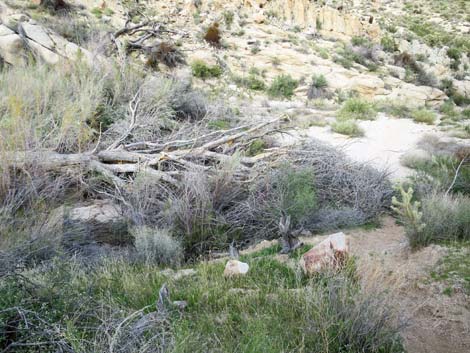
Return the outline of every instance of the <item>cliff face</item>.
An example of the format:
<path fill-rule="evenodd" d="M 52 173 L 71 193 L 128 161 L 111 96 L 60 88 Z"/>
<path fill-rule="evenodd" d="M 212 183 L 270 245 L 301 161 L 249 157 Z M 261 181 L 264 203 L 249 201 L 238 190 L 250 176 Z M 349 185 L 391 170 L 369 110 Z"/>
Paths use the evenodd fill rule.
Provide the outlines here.
<path fill-rule="evenodd" d="M 310 27 L 314 28 L 324 34 L 353 36 L 366 34 L 373 38 L 377 38 L 380 33 L 380 29 L 372 18 L 372 23 L 369 23 L 370 17 L 364 18 L 360 18 L 354 14 L 348 13 L 343 9 L 339 10 L 329 6 L 319 6 L 316 2 L 312 2 L 308 0 L 275 0 L 271 1 L 267 1 L 266 8 L 271 8 L 283 15 L 284 19 L 293 24 L 305 28 Z"/>
<path fill-rule="evenodd" d="M 329 6 L 322 6 L 315 2 L 307 0 L 240 0 L 236 1 L 218 0 L 203 0 L 197 7 L 198 9 L 216 11 L 223 10 L 227 8 L 235 8 L 244 12 L 258 23 L 262 23 L 270 16 L 276 16 L 284 22 L 293 26 L 297 26 L 303 29 L 308 29 L 312 32 L 335 37 L 354 36 L 367 35 L 374 39 L 379 38 L 380 34 L 380 27 L 375 22 L 373 17 L 369 16 L 359 16 L 350 12 L 346 9 L 336 8 Z M 193 1 L 186 1 L 186 7 L 196 11 L 196 6 Z"/>

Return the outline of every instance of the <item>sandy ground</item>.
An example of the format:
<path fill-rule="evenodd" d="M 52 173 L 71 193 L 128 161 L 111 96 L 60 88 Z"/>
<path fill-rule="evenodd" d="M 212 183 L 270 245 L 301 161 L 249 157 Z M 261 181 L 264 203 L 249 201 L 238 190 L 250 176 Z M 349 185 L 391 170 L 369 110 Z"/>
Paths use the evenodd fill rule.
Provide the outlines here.
<path fill-rule="evenodd" d="M 351 253 L 357 257 L 359 272 L 362 276 L 365 287 L 372 287 L 388 291 L 391 298 L 390 302 L 407 324 L 402 332 L 407 353 L 459 353 L 470 352 L 470 298 L 462 293 L 455 293 L 450 296 L 443 294 L 444 285 L 431 280 L 430 273 L 447 251 L 444 247 L 433 245 L 416 252 L 409 249 L 403 227 L 396 224 L 393 218 L 385 217 L 382 222 L 382 227 L 374 230 L 368 230 L 357 229 L 345 232 L 350 241 Z M 242 252 L 247 253 L 260 250 L 273 245 L 277 241 L 264 241 Z M 301 238 L 303 242 L 314 245 L 325 239 L 326 235 Z M 279 255 L 279 260 L 283 261 L 287 260 L 286 255 Z"/>
<path fill-rule="evenodd" d="M 411 170 L 405 167 L 400 164 L 400 158 L 406 153 L 417 149 L 417 142 L 427 133 L 439 134 L 438 127 L 431 125 L 419 124 L 409 119 L 400 119 L 387 117 L 381 113 L 376 120 L 370 121 L 358 121 L 359 126 L 365 131 L 365 136 L 360 138 L 353 138 L 332 132 L 329 126 L 321 127 L 317 126 L 313 126 L 306 129 L 298 129 L 290 131 L 290 135 L 283 135 L 280 142 L 284 145 L 288 145 L 303 139 L 315 138 L 334 146 L 342 148 L 349 157 L 356 161 L 363 162 L 368 162 L 377 167 L 381 168 L 385 167 L 390 169 L 393 179 L 400 179 L 410 175 Z"/>

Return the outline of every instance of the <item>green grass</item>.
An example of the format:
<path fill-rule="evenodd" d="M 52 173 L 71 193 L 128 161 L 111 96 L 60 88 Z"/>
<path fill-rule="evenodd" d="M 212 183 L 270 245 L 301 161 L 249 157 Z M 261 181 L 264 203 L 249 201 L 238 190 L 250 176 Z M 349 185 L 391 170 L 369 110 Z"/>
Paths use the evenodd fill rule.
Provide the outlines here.
<path fill-rule="evenodd" d="M 444 289 L 444 294 L 452 295 L 454 291 L 454 288 L 463 289 L 464 293 L 470 295 L 470 243 L 466 243 L 458 244 L 454 243 L 449 245 L 448 253 L 438 264 L 436 268 L 432 271 L 431 276 L 434 280 L 442 281 L 449 286 Z"/>
<path fill-rule="evenodd" d="M 208 127 L 215 130 L 226 130 L 230 128 L 230 122 L 226 120 L 220 119 L 216 119 L 218 120 L 213 120 L 208 122 Z"/>
<path fill-rule="evenodd" d="M 342 121 L 336 121 L 331 124 L 331 127 L 334 132 L 345 135 L 353 137 L 357 137 L 364 136 L 364 132 L 357 124 L 354 120 L 346 120 Z"/>
<path fill-rule="evenodd" d="M 340 120 L 358 119 L 361 120 L 374 120 L 377 114 L 375 106 L 371 103 L 359 98 L 351 98 L 344 102 L 341 108 L 337 114 L 337 118 Z"/>
<path fill-rule="evenodd" d="M 196 275 L 179 279 L 170 277 L 155 266 L 132 265 L 122 259 L 106 260 L 94 267 L 83 266 L 74 261 L 56 261 L 46 268 L 26 274 L 28 280 L 21 283 L 12 278 L 0 279 L 0 308 L 20 307 L 34 311 L 55 328 L 58 337 L 74 346 L 77 352 L 108 351 L 109 343 L 106 338 L 127 334 L 127 340 L 133 339 L 132 320 L 123 321 L 124 317 L 147 306 L 146 312 L 153 312 L 159 289 L 165 282 L 169 290 L 171 300 L 185 300 L 188 304 L 183 313 L 169 309 L 164 326 L 157 327 L 159 334 L 165 333 L 173 344 L 164 352 L 207 352 L 208 347 L 214 352 L 264 352 L 268 353 L 295 352 L 346 352 L 397 353 L 403 351 L 397 328 L 382 296 L 363 293 L 356 281 L 354 261 L 350 262 L 344 271 L 307 278 L 299 268 L 292 268 L 272 258 L 271 254 L 275 249 L 266 249 L 254 256 L 243 258 L 251 265 L 247 276 L 229 279 L 223 278 L 224 262 L 202 263 L 195 266 Z M 32 335 L 37 328 L 30 328 L 23 337 L 26 341 L 35 339 Z M 108 325 L 108 335 L 100 335 L 101 319 Z M 2 321 L 8 317 L 3 311 L 0 315 Z M 117 326 L 119 322 L 124 323 L 118 331 Z"/>
<path fill-rule="evenodd" d="M 298 85 L 298 81 L 294 79 L 289 75 L 278 75 L 273 81 L 267 91 L 270 96 L 275 97 L 279 97 L 290 98 L 294 95 L 294 91 Z"/>

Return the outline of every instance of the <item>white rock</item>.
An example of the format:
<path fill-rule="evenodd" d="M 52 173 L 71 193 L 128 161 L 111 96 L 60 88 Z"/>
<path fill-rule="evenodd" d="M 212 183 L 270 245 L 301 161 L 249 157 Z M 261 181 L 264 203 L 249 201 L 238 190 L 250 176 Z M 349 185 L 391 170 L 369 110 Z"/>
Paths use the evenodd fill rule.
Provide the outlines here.
<path fill-rule="evenodd" d="M 248 271 L 250 266 L 246 263 L 241 262 L 237 260 L 229 260 L 226 265 L 225 267 L 224 274 L 225 277 L 230 277 L 234 276 L 245 275 Z"/>

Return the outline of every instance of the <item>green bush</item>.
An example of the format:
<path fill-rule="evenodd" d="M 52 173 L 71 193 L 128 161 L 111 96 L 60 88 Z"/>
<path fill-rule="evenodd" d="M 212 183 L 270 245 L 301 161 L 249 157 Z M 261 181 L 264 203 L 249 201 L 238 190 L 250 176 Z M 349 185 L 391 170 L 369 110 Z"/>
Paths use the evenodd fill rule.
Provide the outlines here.
<path fill-rule="evenodd" d="M 354 120 L 345 120 L 343 121 L 339 121 L 333 122 L 331 126 L 333 131 L 340 134 L 347 135 L 353 137 L 357 137 L 364 136 L 364 132 L 357 124 Z"/>
<path fill-rule="evenodd" d="M 436 114 L 433 112 L 424 108 L 420 108 L 422 109 L 417 109 L 411 112 L 411 116 L 414 121 L 422 123 L 430 124 L 434 124 L 437 118 Z"/>
<path fill-rule="evenodd" d="M 290 75 L 278 75 L 273 81 L 267 91 L 270 96 L 275 97 L 281 97 L 290 98 L 293 96 L 294 92 L 298 85 L 298 81 L 293 79 Z"/>
<path fill-rule="evenodd" d="M 448 100 L 442 104 L 439 108 L 439 111 L 444 115 L 449 118 L 454 119 L 458 117 L 459 115 L 455 108 L 455 104 L 452 100 Z"/>
<path fill-rule="evenodd" d="M 266 85 L 264 81 L 256 75 L 254 74 L 250 74 L 246 77 L 241 77 L 235 76 L 234 79 L 235 83 L 240 86 L 245 87 L 252 90 L 259 91 L 263 91 L 266 89 Z"/>
<path fill-rule="evenodd" d="M 394 52 L 397 50 L 397 46 L 393 38 L 389 36 L 384 36 L 383 38 L 382 36 L 380 43 L 384 51 L 393 53 Z"/>
<path fill-rule="evenodd" d="M 380 102 L 378 105 L 378 110 L 382 112 L 386 113 L 394 117 L 401 118 L 410 118 L 411 110 L 409 107 L 403 104 L 398 103 L 394 102 Z"/>
<path fill-rule="evenodd" d="M 320 74 L 321 75 L 314 75 L 312 79 L 312 85 L 316 88 L 324 88 L 328 86 L 328 83 L 324 75 Z"/>
<path fill-rule="evenodd" d="M 354 46 L 365 46 L 369 45 L 370 42 L 369 39 L 363 36 L 353 36 L 351 40 L 351 44 Z"/>
<path fill-rule="evenodd" d="M 277 214 L 282 210 L 292 217 L 291 219 L 294 226 L 299 224 L 306 218 L 312 215 L 317 207 L 316 193 L 314 183 L 314 174 L 312 170 L 308 168 L 296 170 L 287 164 L 277 173 L 273 181 L 273 185 L 275 189 L 275 193 L 273 196 L 279 200 L 279 203 L 275 204 L 276 209 L 272 210 Z"/>
<path fill-rule="evenodd" d="M 252 141 L 248 149 L 247 154 L 249 156 L 254 156 L 259 154 L 262 153 L 265 148 L 266 150 L 267 145 L 265 141 L 261 139 L 256 139 Z"/>
<path fill-rule="evenodd" d="M 452 47 L 448 49 L 447 52 L 448 57 L 454 60 L 460 60 L 462 54 L 460 49 L 453 47 Z"/>
<path fill-rule="evenodd" d="M 470 119 L 470 108 L 465 108 L 467 109 L 462 110 L 461 114 L 462 114 L 463 119 Z"/>
<path fill-rule="evenodd" d="M 214 78 L 220 77 L 222 75 L 222 71 L 221 67 L 217 65 L 211 66 L 205 63 L 204 61 L 200 60 L 196 60 L 192 62 L 191 67 L 193 76 L 203 79 Z"/>
<path fill-rule="evenodd" d="M 350 98 L 343 104 L 337 115 L 340 120 L 357 119 L 362 120 L 371 120 L 375 119 L 377 113 L 375 107 L 372 103 L 366 101 L 359 98 Z"/>

